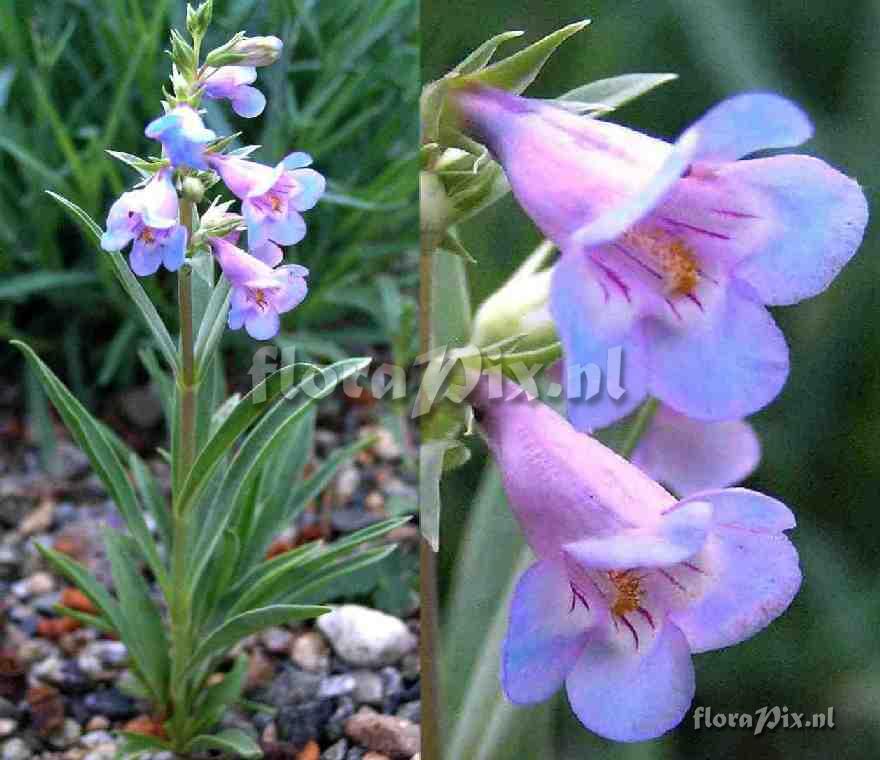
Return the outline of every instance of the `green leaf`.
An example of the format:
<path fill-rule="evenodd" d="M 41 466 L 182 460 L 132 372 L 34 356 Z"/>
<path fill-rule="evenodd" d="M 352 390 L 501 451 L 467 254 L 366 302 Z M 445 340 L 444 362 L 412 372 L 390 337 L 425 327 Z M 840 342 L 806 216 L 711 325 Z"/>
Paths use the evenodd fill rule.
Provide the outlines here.
<path fill-rule="evenodd" d="M 565 40 L 585 28 L 590 23 L 588 19 L 565 26 L 515 54 L 475 73 L 463 76 L 456 80 L 456 87 L 460 84 L 475 84 L 507 90 L 518 94 L 524 91 L 534 80 L 548 59 Z"/>
<path fill-rule="evenodd" d="M 338 384 L 369 363 L 369 358 L 342 362 L 321 370 L 322 384 L 321 388 L 311 384 L 314 376 L 308 377 L 291 391 L 290 400 L 282 399 L 252 430 L 236 452 L 212 500 L 204 502 L 196 521 L 196 525 L 209 525 L 209 530 L 201 529 L 192 559 L 191 578 L 192 588 L 198 588 L 204 572 L 223 533 L 240 503 L 240 497 L 248 491 L 267 460 L 282 442 L 292 427 L 305 411 L 318 400 L 330 394 Z"/>
<path fill-rule="evenodd" d="M 105 619 L 99 616 L 93 615 L 69 608 L 62 605 L 56 605 L 52 608 L 58 615 L 73 618 L 84 625 L 109 634 L 118 635 L 116 629 Z"/>
<path fill-rule="evenodd" d="M 594 81 L 565 93 L 557 99 L 561 101 L 574 102 L 597 107 L 604 111 L 613 110 L 661 85 L 676 79 L 678 75 L 669 73 L 633 73 Z"/>
<path fill-rule="evenodd" d="M 120 731 L 119 734 L 122 738 L 122 742 L 117 752 L 117 758 L 124 760 L 128 758 L 133 758 L 146 753 L 152 753 L 170 751 L 172 748 L 168 742 L 156 737 L 124 731 Z"/>
<path fill-rule="evenodd" d="M 356 455 L 374 442 L 373 438 L 365 438 L 333 452 L 310 478 L 294 487 L 292 477 L 287 484 L 289 497 L 271 500 L 266 503 L 254 524 L 254 528 L 247 540 L 245 556 L 258 557 L 263 556 L 272 538 L 287 526 L 307 503 L 321 494 L 344 463 L 352 460 Z"/>
<path fill-rule="evenodd" d="M 32 295 L 38 295 L 53 290 L 91 286 L 98 282 L 98 276 L 93 272 L 61 271 L 41 271 L 21 274 L 5 278 L 0 286 L 0 301 L 22 302 Z"/>
<path fill-rule="evenodd" d="M 185 482 L 178 498 L 177 510 L 182 514 L 186 514 L 206 486 L 211 475 L 241 435 L 258 419 L 277 402 L 284 392 L 290 391 L 299 376 L 318 369 L 311 365 L 303 364 L 296 364 L 282 367 L 256 386 L 238 402 L 199 452 Z"/>
<path fill-rule="evenodd" d="M 107 528 L 104 532 L 104 539 L 113 579 L 119 599 L 121 613 L 119 633 L 131 656 L 162 705 L 168 690 L 168 682 L 170 670 L 169 647 L 160 613 L 150 595 L 149 589 L 139 569 L 126 550 L 126 543 L 122 535 Z"/>
<path fill-rule="evenodd" d="M 215 351 L 226 328 L 227 322 L 226 318 L 231 292 L 229 281 L 224 276 L 214 287 L 199 326 L 196 338 L 194 351 L 197 374 L 201 375 L 202 370 Z"/>
<path fill-rule="evenodd" d="M 499 47 L 508 40 L 522 36 L 525 33 L 521 31 L 509 31 L 498 34 L 483 43 L 454 68 L 451 72 L 464 75 L 471 74 L 483 69 L 490 61 Z"/>
<path fill-rule="evenodd" d="M 159 349 L 169 366 L 176 369 L 178 365 L 176 346 L 152 302 L 130 269 L 125 257 L 119 252 L 102 252 L 102 255 L 108 256 L 118 279 L 137 307 L 144 322 L 154 338 Z M 102 233 L 101 227 L 80 207 L 62 196 L 50 191 L 45 191 L 70 213 L 90 235 L 95 243 L 99 243 Z"/>
<path fill-rule="evenodd" d="M 217 735 L 200 735 L 191 740 L 187 746 L 187 751 L 192 752 L 215 750 L 245 758 L 259 758 L 263 756 L 262 750 L 255 740 L 248 734 L 240 729 L 226 729 Z"/>
<path fill-rule="evenodd" d="M 57 377 L 27 345 L 19 341 L 11 341 L 21 351 L 33 368 L 37 371 L 50 399 L 77 443 L 85 453 L 122 514 L 131 533 L 160 583 L 167 589 L 167 576 L 155 544 L 141 512 L 136 495 L 117 456 L 102 427 L 76 399 Z"/>
<path fill-rule="evenodd" d="M 161 402 L 166 425 L 170 429 L 172 422 L 172 411 L 176 394 L 174 380 L 161 366 L 153 348 L 149 346 L 139 351 L 138 355 L 152 382 Z"/>
<path fill-rule="evenodd" d="M 83 565 L 56 551 L 40 544 L 35 544 L 36 548 L 53 568 L 79 588 L 104 616 L 116 632 L 120 632 L 122 614 L 118 604 L 104 587 Z"/>
<path fill-rule="evenodd" d="M 295 397 L 302 385 L 293 386 L 297 373 L 319 373 L 323 378 L 320 392 L 310 402 L 329 394 L 337 384 L 353 373 L 369 365 L 369 359 L 348 359 L 321 369 L 305 364 L 296 364 L 285 367 L 272 374 L 241 399 L 239 403 L 199 453 L 182 489 L 178 508 L 182 513 L 186 513 L 206 484 L 209 477 L 238 438 L 249 426 L 271 408 L 286 391 L 291 391 L 290 396 Z"/>
<path fill-rule="evenodd" d="M 239 614 L 226 621 L 207 636 L 196 649 L 189 664 L 190 669 L 195 667 L 213 655 L 226 650 L 244 638 L 270 627 L 317 617 L 330 611 L 330 607 L 311 605 L 272 605 Z"/>
<path fill-rule="evenodd" d="M 234 600 L 233 612 L 238 612 L 257 604 L 266 604 L 285 597 L 295 588 L 297 583 L 302 583 L 314 578 L 315 573 L 322 571 L 363 544 L 380 538 L 410 521 L 409 517 L 386 520 L 367 527 L 335 541 L 328 547 L 322 547 L 315 542 L 265 562 L 255 570 L 245 576 L 242 582 L 237 585 L 231 596 Z"/>
<path fill-rule="evenodd" d="M 135 486 L 142 502 L 152 515 L 155 521 L 165 547 L 170 547 L 172 543 L 172 530 L 170 506 L 166 501 L 156 480 L 146 464 L 136 453 L 130 452 L 128 460 L 129 467 L 131 471 Z"/>
<path fill-rule="evenodd" d="M 396 545 L 390 545 L 368 549 L 356 555 L 323 568 L 319 571 L 300 578 L 283 592 L 283 602 L 298 601 L 304 599 L 309 601 L 310 597 L 340 578 L 366 569 L 381 562 L 398 549 Z"/>
<path fill-rule="evenodd" d="M 195 711 L 200 717 L 195 723 L 192 733 L 199 733 L 206 730 L 210 730 L 222 717 L 224 711 L 241 697 L 247 679 L 248 667 L 248 657 L 243 654 L 238 656 L 232 669 L 224 675 L 223 680 L 207 688 L 203 693 Z"/>

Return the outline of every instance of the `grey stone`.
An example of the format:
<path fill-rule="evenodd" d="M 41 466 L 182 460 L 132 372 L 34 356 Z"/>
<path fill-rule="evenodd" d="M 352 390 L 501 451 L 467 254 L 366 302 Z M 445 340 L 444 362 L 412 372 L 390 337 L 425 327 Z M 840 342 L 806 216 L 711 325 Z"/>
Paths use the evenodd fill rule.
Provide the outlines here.
<path fill-rule="evenodd" d="M 350 739 L 367 748 L 386 755 L 393 759 L 407 760 L 420 750 L 420 727 L 410 721 L 397 717 L 361 711 L 347 721 L 345 727 L 346 734 Z"/>
<path fill-rule="evenodd" d="M 343 605 L 317 619 L 317 626 L 330 642 L 335 652 L 344 660 L 354 665 L 368 668 L 394 664 L 415 648 L 417 642 L 415 637 L 400 619 L 375 610 L 357 605 Z"/>
<path fill-rule="evenodd" d="M 323 636 L 314 630 L 303 633 L 295 638 L 291 646 L 290 655 L 293 662 L 302 669 L 315 672 L 326 672 L 330 666 L 329 646 Z"/>
<path fill-rule="evenodd" d="M 419 699 L 414 701 L 402 703 L 396 712 L 397 716 L 413 722 L 414 723 L 420 723 L 421 717 L 421 703 Z"/>
<path fill-rule="evenodd" d="M 0 738 L 8 737 L 14 734 L 18 727 L 18 721 L 12 718 L 0 718 Z"/>
<path fill-rule="evenodd" d="M 27 760 L 32 757 L 31 751 L 27 744 L 20 738 L 12 738 L 4 743 L 0 752 L 0 759 L 5 760 Z"/>
<path fill-rule="evenodd" d="M 66 749 L 72 746 L 78 742 L 81 736 L 81 726 L 74 720 L 69 718 L 64 721 L 61 727 L 47 737 L 47 741 L 53 748 L 60 749 Z"/>
<path fill-rule="evenodd" d="M 342 674 L 325 677 L 321 682 L 317 696 L 320 698 L 330 698 L 343 696 L 351 694 L 355 689 L 358 683 L 352 674 Z"/>
<path fill-rule="evenodd" d="M 323 728 L 333 714 L 333 700 L 314 700 L 290 705 L 280 709 L 276 719 L 279 738 L 301 748 L 311 740 L 317 740 L 321 735 Z"/>
<path fill-rule="evenodd" d="M 345 722 L 355 713 L 355 705 L 353 700 L 349 697 L 343 697 L 338 700 L 336 708 L 324 727 L 324 731 L 325 735 L 329 741 L 334 741 L 338 740 L 344 736 L 344 728 Z"/>
<path fill-rule="evenodd" d="M 292 666 L 286 666 L 276 677 L 266 692 L 264 699 L 271 705 L 280 709 L 292 704 L 309 701 L 317 695 L 322 680 L 321 676 Z"/>
<path fill-rule="evenodd" d="M 351 673 L 354 679 L 356 684 L 352 695 L 356 703 L 361 704 L 381 705 L 386 690 L 384 685 L 382 676 L 370 670 L 358 670 Z"/>
<path fill-rule="evenodd" d="M 134 717 L 137 713 L 136 703 L 130 697 L 114 688 L 110 688 L 88 694 L 84 700 L 85 707 L 91 715 L 102 715 L 111 719 L 120 720 Z"/>
<path fill-rule="evenodd" d="M 347 740 L 343 738 L 330 746 L 321 755 L 321 760 L 345 760 L 348 750 L 348 744 Z"/>

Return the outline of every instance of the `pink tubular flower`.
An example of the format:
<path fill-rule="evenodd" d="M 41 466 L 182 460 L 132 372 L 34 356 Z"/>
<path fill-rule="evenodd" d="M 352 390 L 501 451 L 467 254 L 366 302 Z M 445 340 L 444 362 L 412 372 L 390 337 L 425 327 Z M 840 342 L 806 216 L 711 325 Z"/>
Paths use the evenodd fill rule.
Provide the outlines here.
<path fill-rule="evenodd" d="M 239 115 L 246 118 L 252 118 L 260 115 L 266 107 L 266 99 L 262 92 L 251 85 L 256 81 L 257 75 L 255 66 L 225 66 L 218 68 L 207 68 L 203 78 L 203 91 L 206 97 L 213 99 L 228 99 L 231 103 L 234 111 Z"/>
<path fill-rule="evenodd" d="M 695 685 L 691 654 L 734 645 L 760 631 L 787 608 L 799 588 L 801 578 L 796 551 L 783 532 L 796 524 L 788 507 L 770 497 L 744 489 L 709 490 L 678 501 L 643 472 L 567 422 L 548 407 L 525 397 L 513 384 L 505 383 L 505 399 L 490 399 L 491 384 L 483 378 L 471 398 L 501 472 L 510 504 L 537 560 L 521 577 L 514 593 L 502 659 L 502 685 L 509 700 L 520 705 L 544 701 L 564 684 L 573 710 L 586 727 L 604 737 L 620 741 L 640 741 L 656 737 L 680 723 L 692 701 Z"/>
<path fill-rule="evenodd" d="M 229 328 L 235 330 L 244 326 L 250 336 L 259 340 L 268 340 L 275 336 L 280 328 L 280 314 L 290 311 L 302 302 L 307 292 L 306 278 L 309 270 L 301 266 L 290 265 L 274 268 L 222 238 L 210 238 L 210 244 L 224 274 L 231 284 L 232 291 L 228 321 Z"/>
<path fill-rule="evenodd" d="M 107 251 L 119 251 L 133 241 L 130 262 L 132 270 L 139 276 L 153 275 L 162 264 L 170 271 L 176 271 L 183 262 L 187 245 L 187 230 L 178 220 L 179 201 L 171 177 L 171 170 L 165 169 L 155 174 L 143 188 L 124 193 L 111 207 L 107 222 L 107 229 L 101 237 L 101 247 Z"/>
<path fill-rule="evenodd" d="M 816 158 L 799 155 L 737 160 L 758 150 L 798 145 L 810 137 L 813 128 L 801 110 L 786 99 L 770 94 L 745 94 L 723 101 L 690 127 L 674 145 L 608 122 L 578 116 L 553 105 L 487 89 L 469 89 L 454 95 L 464 128 L 487 146 L 503 166 L 519 204 L 562 252 L 552 284 L 551 309 L 565 350 L 569 379 L 591 363 L 604 368 L 609 348 L 623 347 L 625 395 L 617 402 L 607 397 L 569 402 L 569 414 L 576 427 L 587 430 L 606 426 L 631 412 L 649 393 L 686 416 L 704 420 L 739 419 L 758 410 L 776 397 L 788 374 L 788 348 L 765 305 L 792 304 L 822 292 L 857 250 L 867 221 L 867 202 L 858 184 Z"/>
<path fill-rule="evenodd" d="M 661 405 L 633 453 L 632 462 L 656 480 L 665 484 L 682 497 L 710 488 L 722 488 L 742 482 L 754 471 L 760 462 L 761 450 L 760 442 L 752 426 L 744 420 L 704 422 L 689 418 Z"/>
<path fill-rule="evenodd" d="M 242 200 L 242 212 L 247 225 L 249 246 L 253 250 L 261 247 L 268 241 L 285 246 L 299 243 L 305 236 L 306 226 L 300 212 L 313 208 L 325 190 L 325 178 L 309 167 L 313 161 L 306 153 L 292 153 L 274 168 L 235 156 L 217 155 L 208 159 L 212 167 L 220 174 L 230 191 Z"/>

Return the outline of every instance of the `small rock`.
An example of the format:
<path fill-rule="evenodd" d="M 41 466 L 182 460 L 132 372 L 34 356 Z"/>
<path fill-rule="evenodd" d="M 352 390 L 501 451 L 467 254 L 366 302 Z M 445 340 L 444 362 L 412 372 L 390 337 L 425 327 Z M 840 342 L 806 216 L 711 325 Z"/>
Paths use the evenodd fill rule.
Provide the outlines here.
<path fill-rule="evenodd" d="M 84 747 L 91 748 L 97 747 L 99 745 L 113 741 L 112 735 L 106 731 L 101 730 L 97 731 L 93 731 L 85 734 L 81 737 L 80 742 Z"/>
<path fill-rule="evenodd" d="M 67 661 L 62 666 L 60 670 L 60 679 L 57 684 L 61 691 L 70 694 L 79 694 L 84 693 L 90 690 L 92 686 L 92 680 L 79 666 L 75 661 Z"/>
<path fill-rule="evenodd" d="M 320 755 L 320 760 L 345 760 L 348 749 L 348 744 L 347 740 L 343 738 L 330 746 Z"/>
<path fill-rule="evenodd" d="M 326 672 L 330 665 L 330 652 L 327 642 L 320 633 L 313 631 L 308 631 L 296 637 L 293 642 L 290 652 L 292 661 L 299 667 L 305 670 L 313 672 Z"/>
<path fill-rule="evenodd" d="M 274 663 L 269 659 L 257 648 L 250 655 L 248 659 L 248 670 L 246 678 L 245 693 L 266 685 L 270 683 L 274 677 L 276 668 Z"/>
<path fill-rule="evenodd" d="M 276 654 L 281 654 L 289 651 L 293 640 L 293 636 L 291 632 L 281 628 L 271 628 L 261 633 L 261 640 L 267 651 Z"/>
<path fill-rule="evenodd" d="M 358 683 L 352 674 L 342 674 L 327 677 L 322 680 L 317 694 L 318 698 L 333 698 L 351 694 L 355 689 Z"/>
<path fill-rule="evenodd" d="M 111 724 L 110 720 L 106 716 L 96 715 L 89 720 L 86 725 L 86 732 L 93 732 L 102 731 L 109 728 Z"/>
<path fill-rule="evenodd" d="M 64 721 L 61 727 L 47 737 L 48 744 L 57 749 L 66 749 L 72 746 L 79 741 L 81 734 L 81 730 L 80 725 L 74 720 L 69 718 Z"/>
<path fill-rule="evenodd" d="M 31 511 L 20 523 L 18 530 L 19 535 L 26 537 L 32 536 L 36 534 L 47 532 L 53 524 L 55 505 L 53 501 L 49 499 L 44 499 L 37 508 Z"/>
<path fill-rule="evenodd" d="M 0 738 L 4 738 L 12 735 L 18 727 L 18 721 L 12 718 L 0 718 Z"/>
<path fill-rule="evenodd" d="M 365 753 L 365 749 L 358 747 L 352 747 L 348 752 L 345 760 L 363 760 Z"/>
<path fill-rule="evenodd" d="M 363 760 L 390 760 L 387 755 L 378 752 L 370 751 L 363 756 Z"/>
<path fill-rule="evenodd" d="M 396 712 L 397 716 L 415 723 L 421 723 L 421 704 L 420 700 L 414 700 L 416 701 L 406 702 L 400 705 Z"/>
<path fill-rule="evenodd" d="M 401 620 L 381 612 L 357 605 L 344 605 L 318 618 L 317 626 L 328 639 L 338 655 L 351 664 L 363 667 L 378 667 L 395 663 L 415 648 L 417 642 L 415 637 Z"/>
<path fill-rule="evenodd" d="M 362 529 L 374 524 L 379 521 L 381 517 L 358 506 L 359 507 L 349 507 L 333 510 L 331 517 L 331 523 L 333 528 L 338 532 L 344 534 L 348 534 Z"/>
<path fill-rule="evenodd" d="M 397 717 L 364 712 L 359 712 L 348 720 L 345 725 L 345 730 L 348 737 L 368 749 L 385 754 L 394 759 L 410 758 L 420 750 L 420 731 L 419 726 L 407 720 Z"/>
<path fill-rule="evenodd" d="M 324 733 L 328 740 L 332 741 L 336 741 L 340 739 L 344 736 L 344 730 L 345 722 L 355 713 L 355 705 L 353 700 L 349 697 L 343 697 L 338 700 L 336 708 L 324 728 Z"/>
<path fill-rule="evenodd" d="M 90 654 L 81 654 L 76 660 L 77 666 L 83 674 L 94 680 L 102 680 L 106 675 L 103 664 L 100 659 Z"/>
<path fill-rule="evenodd" d="M 383 681 L 383 677 L 373 671 L 367 670 L 358 670 L 351 674 L 355 682 L 355 687 L 352 695 L 356 703 L 363 704 L 380 705 L 386 690 Z"/>
<path fill-rule="evenodd" d="M 43 572 L 38 572 L 12 585 L 11 590 L 14 595 L 20 599 L 28 599 L 32 597 L 48 594 L 55 589 L 55 582 L 53 578 L 50 574 Z"/>
<path fill-rule="evenodd" d="M 287 741 L 299 747 L 305 746 L 309 741 L 320 737 L 323 728 L 333 714 L 333 700 L 313 700 L 307 702 L 292 704 L 281 708 L 276 718 L 279 736 L 283 741 Z"/>
<path fill-rule="evenodd" d="M 117 754 L 117 747 L 115 743 L 111 742 L 107 742 L 96 747 L 85 755 L 83 756 L 82 760 L 114 760 Z"/>
<path fill-rule="evenodd" d="M 124 666 L 128 660 L 128 654 L 126 646 L 122 642 L 109 640 L 99 640 L 90 644 L 85 652 L 97 658 L 107 667 L 116 668 Z"/>
<path fill-rule="evenodd" d="M 359 469 L 353 465 L 349 465 L 340 471 L 336 480 L 336 493 L 340 503 L 344 503 L 350 500 L 357 491 L 360 483 L 361 477 Z"/>
<path fill-rule="evenodd" d="M 5 742 L 2 746 L 2 750 L 0 750 L 0 757 L 3 760 L 28 760 L 32 756 L 29 748 L 25 742 L 18 738 L 14 738 Z"/>
<path fill-rule="evenodd" d="M 132 718 L 137 714 L 135 702 L 128 696 L 114 688 L 110 688 L 88 694 L 84 700 L 85 707 L 94 715 L 105 716 L 110 719 L 121 720 Z"/>
<path fill-rule="evenodd" d="M 0 547 L 0 580 L 5 581 L 12 581 L 21 576 L 21 567 L 23 560 L 23 555 L 16 545 L 2 544 Z"/>
<path fill-rule="evenodd" d="M 390 666 L 384 668 L 380 671 L 380 675 L 383 686 L 383 693 L 386 698 L 391 704 L 382 712 L 393 712 L 400 701 L 400 697 L 404 690 L 403 675 L 396 669 Z"/>
<path fill-rule="evenodd" d="M 366 495 L 364 503 L 367 510 L 374 513 L 383 513 L 385 501 L 384 497 L 379 491 L 373 491 Z"/>
<path fill-rule="evenodd" d="M 17 719 L 20 714 L 17 706 L 7 699 L 0 697 L 0 718 L 6 718 Z"/>
<path fill-rule="evenodd" d="M 320 676 L 291 666 L 286 666 L 278 675 L 270 686 L 264 699 L 271 705 L 278 708 L 283 708 L 292 704 L 305 702 L 314 698 L 317 694 L 322 680 Z"/>
<path fill-rule="evenodd" d="M 275 744 L 278 740 L 278 733 L 277 726 L 274 721 L 270 721 L 263 729 L 261 735 L 261 743 L 265 745 L 268 744 Z"/>

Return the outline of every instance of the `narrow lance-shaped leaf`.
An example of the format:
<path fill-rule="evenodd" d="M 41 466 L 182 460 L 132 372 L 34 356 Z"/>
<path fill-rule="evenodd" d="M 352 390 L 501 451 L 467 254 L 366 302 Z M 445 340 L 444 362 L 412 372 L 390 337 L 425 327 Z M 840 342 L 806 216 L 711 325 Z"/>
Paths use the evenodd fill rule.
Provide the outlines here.
<path fill-rule="evenodd" d="M 230 755 L 246 758 L 258 758 L 263 756 L 261 748 L 250 735 L 240 729 L 226 729 L 217 734 L 196 736 L 187 746 L 187 751 L 192 752 L 218 750 L 225 755 Z"/>
<path fill-rule="evenodd" d="M 247 540 L 247 549 L 244 556 L 255 557 L 263 556 L 272 538 L 292 521 L 308 502 L 317 497 L 327 486 L 343 464 L 351 460 L 360 452 L 374 442 L 369 438 L 354 443 L 333 452 L 311 477 L 297 487 L 292 488 L 288 499 L 279 499 L 267 502 L 262 509 Z"/>
<path fill-rule="evenodd" d="M 190 575 L 192 588 L 197 588 L 203 573 L 214 552 L 223 530 L 227 527 L 240 495 L 251 483 L 275 448 L 292 426 L 311 405 L 330 394 L 336 386 L 369 363 L 368 359 L 347 360 L 321 370 L 322 386 L 314 385 L 310 377 L 292 389 L 290 402 L 285 398 L 275 406 L 272 412 L 259 422 L 241 445 L 223 479 L 216 498 L 210 506 L 210 513 L 202 512 L 202 518 L 210 528 L 202 531 L 192 558 L 193 564 Z"/>
<path fill-rule="evenodd" d="M 177 498 L 176 509 L 183 514 L 187 512 L 203 489 L 209 477 L 238 438 L 250 425 L 272 407 L 281 395 L 292 387 L 293 383 L 307 373 L 316 369 L 312 365 L 302 364 L 294 364 L 282 368 L 272 374 L 241 399 L 200 451 Z"/>
<path fill-rule="evenodd" d="M 117 455 L 107 438 L 101 426 L 75 398 L 57 377 L 27 345 L 19 341 L 12 341 L 14 345 L 22 351 L 29 362 L 38 373 L 50 399 L 79 446 L 87 455 L 93 467 L 107 488 L 125 520 L 127 525 L 145 558 L 162 585 L 167 588 L 167 577 L 155 544 L 141 512 L 136 496 Z"/>
<path fill-rule="evenodd" d="M 126 549 L 126 542 L 121 534 L 108 529 L 103 533 L 113 579 L 119 597 L 121 628 L 119 632 L 132 657 L 154 692 L 162 702 L 167 692 L 170 668 L 168 644 L 160 613 L 151 597 L 146 583 L 139 569 Z"/>
<path fill-rule="evenodd" d="M 521 31 L 507 31 L 494 36 L 483 43 L 470 54 L 452 70 L 455 73 L 465 75 L 477 72 L 485 67 L 490 61 L 499 47 L 508 40 L 522 36 L 525 33 Z"/>
<path fill-rule="evenodd" d="M 317 617 L 330 611 L 330 607 L 311 605 L 271 605 L 237 615 L 228 620 L 212 632 L 200 643 L 188 666 L 193 668 L 210 656 L 230 648 L 243 639 L 266 628 Z"/>
<path fill-rule="evenodd" d="M 638 97 L 656 88 L 677 78 L 677 74 L 665 73 L 632 73 L 594 81 L 567 92 L 557 99 L 561 101 L 571 101 L 588 105 L 595 105 L 607 111 L 613 110 Z"/>
<path fill-rule="evenodd" d="M 590 24 L 589 20 L 583 20 L 563 27 L 524 49 L 475 73 L 461 77 L 458 81 L 503 89 L 519 94 L 525 90 L 534 80 L 548 59 L 563 42 Z"/>

